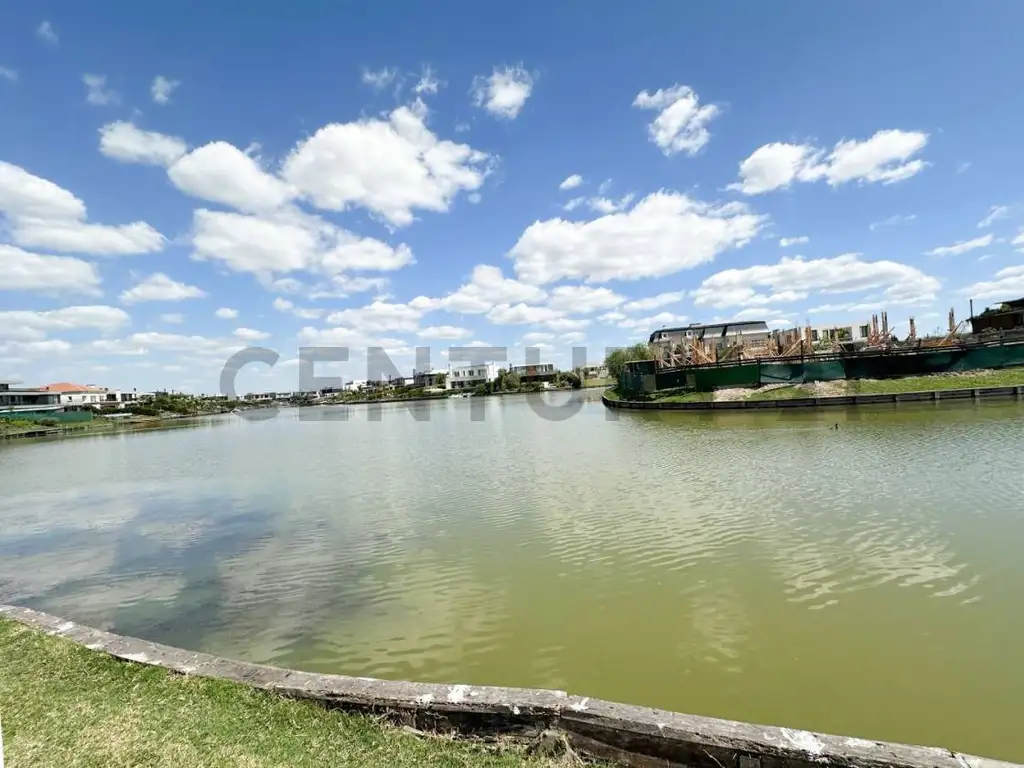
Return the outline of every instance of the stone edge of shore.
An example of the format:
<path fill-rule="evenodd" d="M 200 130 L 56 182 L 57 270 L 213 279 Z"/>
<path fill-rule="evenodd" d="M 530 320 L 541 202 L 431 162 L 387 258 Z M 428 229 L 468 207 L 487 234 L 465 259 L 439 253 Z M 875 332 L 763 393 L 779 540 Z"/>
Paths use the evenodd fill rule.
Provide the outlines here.
<path fill-rule="evenodd" d="M 997 397 L 1024 397 L 1024 385 L 920 391 L 916 392 L 870 394 L 766 400 L 734 400 L 698 402 L 666 402 L 611 399 L 602 392 L 602 403 L 609 408 L 640 410 L 702 411 L 723 410 L 774 410 L 790 408 L 804 408 L 890 404 L 909 402 L 935 402 L 985 399 Z"/>
<path fill-rule="evenodd" d="M 162 667 L 175 673 L 219 679 L 252 686 L 289 697 L 314 700 L 351 711 L 388 716 L 393 721 L 428 730 L 453 732 L 469 736 L 494 735 L 535 738 L 545 731 L 558 731 L 580 753 L 633 766 L 689 766 L 693 768 L 790 768 L 826 765 L 853 768 L 1023 768 L 1017 764 L 954 752 L 943 748 L 905 745 L 695 716 L 579 696 L 560 691 L 408 682 L 303 672 L 221 658 L 106 632 L 23 607 L 0 605 L 0 615 L 52 636 L 58 636 L 125 661 Z"/>

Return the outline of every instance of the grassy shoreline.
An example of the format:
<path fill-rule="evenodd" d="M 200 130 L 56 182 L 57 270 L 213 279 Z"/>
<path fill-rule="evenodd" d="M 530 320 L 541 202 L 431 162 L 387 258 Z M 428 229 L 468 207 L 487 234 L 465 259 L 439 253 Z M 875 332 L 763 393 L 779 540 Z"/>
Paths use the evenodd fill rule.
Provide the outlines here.
<path fill-rule="evenodd" d="M 153 766 L 157 768 L 185 766 L 299 766 L 348 765 L 393 767 L 414 766 L 552 766 L 558 763 L 530 756 L 526 747 L 519 743 L 466 741 L 443 737 L 422 738 L 370 717 L 345 713 L 313 702 L 287 699 L 238 684 L 175 674 L 160 668 L 121 661 L 58 637 L 52 637 L 8 619 L 0 619 L 0 712 L 6 761 L 13 768 L 52 766 Z"/>
<path fill-rule="evenodd" d="M 879 380 L 846 380 L 800 384 L 773 385 L 755 388 L 720 390 L 713 392 L 700 392 L 673 390 L 655 393 L 649 402 L 665 403 L 680 402 L 703 402 L 733 400 L 759 401 L 792 399 L 810 397 L 825 398 L 864 394 L 897 394 L 925 391 L 941 391 L 1010 386 L 1024 386 L 1024 367 L 1008 369 L 959 373 L 938 374 Z M 611 399 L 626 399 L 617 391 Z"/>

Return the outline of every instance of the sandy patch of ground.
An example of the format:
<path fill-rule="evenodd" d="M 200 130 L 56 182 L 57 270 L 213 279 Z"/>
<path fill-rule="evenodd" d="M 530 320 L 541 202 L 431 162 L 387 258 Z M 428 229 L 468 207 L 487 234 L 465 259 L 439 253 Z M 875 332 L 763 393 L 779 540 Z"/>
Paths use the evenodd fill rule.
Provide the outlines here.
<path fill-rule="evenodd" d="M 746 398 L 755 392 L 763 392 L 785 387 L 790 386 L 789 384 L 772 384 L 756 388 L 735 388 L 717 389 L 714 393 L 714 401 L 730 401 L 741 400 Z"/>
<path fill-rule="evenodd" d="M 802 385 L 807 392 L 807 397 L 826 397 L 841 396 L 846 394 L 846 381 L 841 380 L 835 381 L 818 381 Z"/>

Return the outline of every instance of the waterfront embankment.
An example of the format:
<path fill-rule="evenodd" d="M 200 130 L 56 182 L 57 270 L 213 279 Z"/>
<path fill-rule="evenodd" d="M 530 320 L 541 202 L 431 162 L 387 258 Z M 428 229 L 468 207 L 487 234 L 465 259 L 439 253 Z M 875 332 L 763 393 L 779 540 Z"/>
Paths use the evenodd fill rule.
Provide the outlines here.
<path fill-rule="evenodd" d="M 605 392 L 604 401 L 612 407 L 678 410 L 733 410 L 749 408 L 854 406 L 858 405 L 1018 396 L 1024 394 L 1024 367 L 992 371 L 980 371 L 874 380 L 850 380 L 770 385 L 752 388 L 731 388 L 705 392 L 681 390 L 663 390 L 644 397 L 638 397 L 613 389 Z"/>
<path fill-rule="evenodd" d="M 530 756 L 524 744 L 419 737 L 370 715 L 348 713 L 313 702 L 285 698 L 232 681 L 178 674 L 158 666 L 130 663 L 57 636 L 38 623 L 33 627 L 0 617 L 0 709 L 6 765 L 22 768 L 61 766 L 149 766 L 156 768 L 216 766 L 300 766 L 349 765 L 390 767 L 463 766 L 550 766 L 552 760 Z"/>
<path fill-rule="evenodd" d="M 93 435 L 109 435 L 186 426 L 190 423 L 202 418 L 217 415 L 217 413 L 196 415 L 180 415 L 146 416 L 130 415 L 123 418 L 110 418 L 98 417 L 88 421 L 65 423 L 0 418 L 0 440 L 29 439 L 49 439 Z"/>
<path fill-rule="evenodd" d="M 0 605 L 0 709 L 4 711 L 10 757 L 18 765 L 130 764 L 165 765 L 317 765 L 331 763 L 392 766 L 449 765 L 579 765 L 581 757 L 613 760 L 619 765 L 714 768 L 769 765 L 775 768 L 811 768 L 820 764 L 852 768 L 883 765 L 895 768 L 1010 768 L 1013 764 L 933 747 L 910 746 L 693 716 L 589 698 L 558 691 L 388 681 L 295 671 L 228 660 L 105 632 L 24 608 Z M 504 739 L 490 742 L 413 737 L 408 729 Z M 405 722 L 405 732 L 393 726 Z"/>

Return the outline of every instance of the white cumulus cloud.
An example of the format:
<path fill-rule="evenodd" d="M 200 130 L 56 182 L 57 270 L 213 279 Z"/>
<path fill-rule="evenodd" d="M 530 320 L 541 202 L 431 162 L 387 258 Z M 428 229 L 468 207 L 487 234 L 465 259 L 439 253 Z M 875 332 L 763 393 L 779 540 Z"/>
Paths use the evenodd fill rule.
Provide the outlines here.
<path fill-rule="evenodd" d="M 1005 268 L 996 272 L 992 280 L 978 282 L 963 288 L 959 293 L 964 296 L 975 299 L 1005 301 L 1017 299 L 1024 295 L 1024 264 Z"/>
<path fill-rule="evenodd" d="M 86 99 L 89 104 L 97 106 L 115 105 L 120 103 L 120 98 L 118 93 L 107 86 L 107 79 L 105 75 L 93 74 L 87 73 L 82 76 L 82 81 L 86 88 Z"/>
<path fill-rule="evenodd" d="M 583 177 L 579 174 L 573 174 L 562 181 L 559 185 L 559 189 L 564 190 L 569 190 L 580 186 L 583 182 Z"/>
<path fill-rule="evenodd" d="M 605 287 L 595 287 L 583 285 L 562 285 L 552 289 L 548 302 L 549 307 L 568 314 L 584 314 L 596 311 L 610 309 L 623 303 L 624 297 Z"/>
<path fill-rule="evenodd" d="M 780 247 L 788 247 L 794 245 L 805 244 L 809 242 L 809 237 L 805 236 L 797 236 L 799 237 L 787 238 L 780 238 L 779 243 Z"/>
<path fill-rule="evenodd" d="M 415 332 L 418 327 L 418 321 L 425 312 L 410 305 L 376 301 L 363 307 L 346 309 L 329 314 L 326 319 L 327 324 L 349 327 L 354 330 L 366 333 L 393 332 Z"/>
<path fill-rule="evenodd" d="M 159 105 L 165 105 L 169 103 L 171 95 L 180 85 L 180 81 L 158 75 L 153 80 L 150 91 L 153 102 Z"/>
<path fill-rule="evenodd" d="M 516 118 L 530 96 L 534 85 L 534 77 L 520 65 L 501 68 L 495 68 L 490 76 L 477 76 L 474 80 L 471 92 L 475 106 L 482 108 L 495 117 L 510 120 Z"/>
<path fill-rule="evenodd" d="M 499 267 L 491 265 L 476 265 L 469 281 L 444 298 L 433 302 L 432 308 L 440 308 L 452 312 L 475 314 L 486 313 L 498 304 L 512 304 L 524 302 L 541 302 L 548 296 L 544 290 L 534 285 L 527 284 L 515 279 L 505 277 Z"/>
<path fill-rule="evenodd" d="M 685 294 L 682 290 L 674 292 L 666 292 L 650 297 L 629 301 L 622 305 L 622 309 L 627 312 L 644 311 L 655 309 L 679 302 L 684 298 Z"/>
<path fill-rule="evenodd" d="M 711 261 L 719 254 L 729 249 L 743 246 L 758 233 L 766 220 L 741 204 L 711 205 L 676 192 L 664 191 L 648 195 L 627 212 L 611 214 L 590 221 L 574 222 L 558 219 L 535 222 L 525 230 L 509 254 L 520 279 L 531 284 L 543 284 L 563 279 L 581 279 L 589 283 L 663 276 Z"/>
<path fill-rule="evenodd" d="M 97 268 L 88 262 L 70 257 L 35 254 L 10 245 L 0 245 L 0 291 L 29 291 L 47 294 L 73 293 L 94 295 L 99 293 L 100 277 Z"/>
<path fill-rule="evenodd" d="M 740 182 L 729 185 L 730 189 L 753 195 L 786 188 L 796 182 L 812 182 L 824 179 L 831 187 L 850 182 L 891 184 L 911 177 L 927 167 L 927 163 L 919 158 L 911 159 L 927 145 L 929 134 L 917 131 L 882 130 L 865 140 L 841 140 L 829 152 L 807 144 L 799 145 L 775 142 L 761 146 L 740 164 Z"/>
<path fill-rule="evenodd" d="M 939 280 L 910 265 L 885 260 L 872 262 L 861 260 L 860 254 L 850 253 L 831 258 L 808 260 L 784 257 L 778 263 L 721 271 L 706 279 L 692 294 L 695 304 L 724 308 L 738 306 L 762 306 L 767 304 L 800 301 L 815 293 L 832 294 L 876 290 L 880 292 L 879 301 L 892 304 L 926 303 L 933 300 L 940 286 Z"/>
<path fill-rule="evenodd" d="M 218 308 L 214 313 L 217 318 L 224 319 L 236 319 L 239 314 L 237 310 L 230 308 Z"/>
<path fill-rule="evenodd" d="M 454 340 L 468 338 L 472 336 L 472 332 L 468 329 L 460 327 L 448 325 L 432 326 L 419 330 L 418 335 L 425 338 L 433 338 L 445 340 Z"/>
<path fill-rule="evenodd" d="M 192 237 L 193 257 L 199 260 L 219 261 L 233 271 L 254 273 L 267 279 L 274 274 L 302 270 L 334 276 L 348 269 L 386 271 L 395 270 L 414 262 L 412 251 L 404 244 L 393 247 L 379 240 L 360 237 L 318 218 L 289 210 L 261 217 L 235 213 L 199 209 L 194 212 Z"/>
<path fill-rule="evenodd" d="M 130 122 L 118 121 L 100 127 L 100 152 L 110 158 L 124 162 L 142 163 L 163 166 L 170 166 L 185 155 L 188 149 L 187 144 L 180 138 L 138 128 Z"/>
<path fill-rule="evenodd" d="M 180 190 L 195 197 L 224 204 L 248 212 L 280 208 L 295 195 L 295 190 L 278 178 L 264 170 L 257 160 L 227 142 L 217 141 L 202 146 L 181 157 L 168 170 L 168 176 Z"/>
<path fill-rule="evenodd" d="M 234 336 L 244 341 L 257 341 L 264 340 L 270 337 L 270 334 L 259 330 L 243 327 L 235 328 Z"/>
<path fill-rule="evenodd" d="M 537 306 L 531 306 L 523 303 L 513 305 L 501 304 L 496 306 L 488 312 L 487 317 L 492 322 L 499 325 L 533 324 L 546 323 L 564 318 L 564 313 L 549 307 Z"/>
<path fill-rule="evenodd" d="M 132 288 L 124 291 L 120 294 L 120 300 L 127 304 L 150 301 L 176 301 L 207 296 L 206 292 L 195 286 L 188 285 L 174 280 L 163 273 L 154 273 Z"/>
<path fill-rule="evenodd" d="M 106 333 L 111 333 L 130 323 L 130 317 L 125 311 L 118 308 L 100 305 L 89 305 L 67 307 L 55 310 L 41 311 L 18 310 L 14 311 L 0 311 L 0 338 L 16 339 L 22 341 L 31 341 L 44 339 L 50 332 L 64 332 L 82 329 L 91 329 Z"/>
<path fill-rule="evenodd" d="M 721 111 L 716 105 L 700 105 L 698 95 L 688 86 L 678 84 L 666 89 L 660 89 L 652 93 L 641 91 L 634 100 L 633 106 L 643 109 L 658 110 L 658 114 L 648 127 L 649 139 L 667 155 L 684 152 L 692 156 L 701 150 L 711 138 L 707 126 Z"/>
<path fill-rule="evenodd" d="M 155 252 L 162 249 L 165 241 L 161 234 L 143 221 L 122 225 L 105 225 L 88 223 L 85 203 L 71 192 L 46 179 L 36 176 L 17 166 L 0 161 L 0 212 L 6 219 L 11 238 L 17 245 L 42 248 L 50 250 L 98 255 L 125 255 Z"/>
<path fill-rule="evenodd" d="M 320 209 L 342 211 L 352 206 L 363 206 L 396 226 L 405 226 L 413 222 L 415 209 L 446 213 L 457 193 L 479 190 L 490 169 L 491 156 L 466 145 L 440 139 L 426 127 L 422 118 L 405 106 L 392 111 L 387 120 L 367 119 L 351 123 L 327 125 L 299 144 L 287 158 L 282 169 L 282 178 Z"/>

